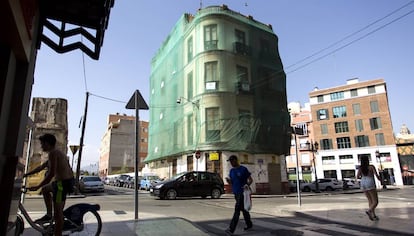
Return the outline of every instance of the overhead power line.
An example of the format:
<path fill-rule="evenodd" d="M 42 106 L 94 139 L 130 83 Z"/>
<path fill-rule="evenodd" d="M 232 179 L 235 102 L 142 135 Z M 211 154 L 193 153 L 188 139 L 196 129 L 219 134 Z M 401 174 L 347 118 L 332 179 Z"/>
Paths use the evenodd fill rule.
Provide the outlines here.
<path fill-rule="evenodd" d="M 354 32 L 335 42 L 324 48 L 300 60 L 284 68 L 288 69 L 297 65 L 331 48 L 343 42 L 348 39 L 365 30 L 377 23 L 387 18 L 401 10 L 405 8 L 414 3 L 414 1 L 411 1 L 386 15 L 380 18 L 369 24 Z M 391 22 L 391 23 L 395 21 L 395 20 Z M 297 70 L 292 70 L 295 71 Z"/>
<path fill-rule="evenodd" d="M 373 30 L 354 40 L 342 46 L 323 55 L 293 70 L 286 72 L 286 74 L 292 73 L 305 67 L 328 56 L 351 45 L 360 40 L 378 31 L 395 22 L 401 19 L 414 12 L 414 10 L 412 10 L 407 13 L 395 19 L 390 22 L 379 27 Z"/>
<path fill-rule="evenodd" d="M 111 101 L 125 104 L 127 103 L 126 101 L 122 101 L 111 98 L 106 97 L 95 94 L 90 93 L 90 95 L 103 99 Z"/>

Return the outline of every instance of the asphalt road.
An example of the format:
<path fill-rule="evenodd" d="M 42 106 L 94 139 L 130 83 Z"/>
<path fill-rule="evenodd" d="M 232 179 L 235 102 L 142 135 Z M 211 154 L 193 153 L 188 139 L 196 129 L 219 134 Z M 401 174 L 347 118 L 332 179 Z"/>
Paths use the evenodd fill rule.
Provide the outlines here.
<path fill-rule="evenodd" d="M 289 197 L 273 196 L 272 197 L 266 196 L 254 198 L 254 206 L 256 211 L 252 213 L 252 218 L 255 225 L 253 233 L 262 232 L 269 235 L 304 235 L 308 235 L 313 233 L 327 235 L 391 235 L 389 232 L 361 226 L 334 223 L 324 220 L 286 213 L 286 215 L 280 214 L 276 217 L 270 212 L 266 212 L 266 206 L 270 205 L 275 206 L 287 204 L 297 204 L 296 194 Z M 224 195 L 219 199 L 183 198 L 175 200 L 160 200 L 151 196 L 149 192 L 141 190 L 138 195 L 139 197 L 139 215 L 141 212 L 150 213 L 152 217 L 180 217 L 195 223 L 200 227 L 204 229 L 212 235 L 223 235 L 223 228 L 227 227 L 230 221 L 233 211 L 234 200 L 232 195 Z M 105 193 L 98 193 L 86 194 L 86 198 L 68 198 L 67 205 L 83 202 L 92 203 L 99 203 L 103 211 L 113 211 L 122 214 L 123 211 L 134 211 L 134 190 L 108 186 L 107 185 Z M 336 192 L 331 194 L 310 194 L 302 196 L 302 204 L 337 204 L 341 202 L 361 202 L 365 198 L 363 194 L 346 194 L 349 192 Z M 414 203 L 412 199 L 413 189 L 402 189 L 381 193 L 381 201 L 398 201 L 405 202 L 410 201 Z M 25 200 L 25 206 L 28 211 L 41 211 L 44 209 L 42 199 L 32 199 Z M 242 216 L 239 225 L 244 226 Z M 263 209 L 259 213 L 257 209 Z"/>

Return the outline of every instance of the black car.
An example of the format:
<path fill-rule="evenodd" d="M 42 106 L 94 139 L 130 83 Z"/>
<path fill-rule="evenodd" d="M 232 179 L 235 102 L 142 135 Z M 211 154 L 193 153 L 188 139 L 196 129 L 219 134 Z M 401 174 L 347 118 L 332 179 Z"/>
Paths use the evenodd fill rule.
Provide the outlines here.
<path fill-rule="evenodd" d="M 129 179 L 127 178 L 130 178 L 130 176 L 125 174 L 121 174 L 115 178 L 114 185 L 120 187 L 124 187 L 125 182 Z"/>
<path fill-rule="evenodd" d="M 201 171 L 193 171 L 191 172 L 187 172 L 181 173 L 168 180 L 160 182 L 155 185 L 151 186 L 150 191 L 151 195 L 158 197 L 161 199 L 176 199 L 176 197 L 187 197 L 200 196 L 203 198 L 210 196 L 214 199 L 220 198 L 220 197 L 224 192 L 224 184 L 222 178 L 216 173 Z"/>

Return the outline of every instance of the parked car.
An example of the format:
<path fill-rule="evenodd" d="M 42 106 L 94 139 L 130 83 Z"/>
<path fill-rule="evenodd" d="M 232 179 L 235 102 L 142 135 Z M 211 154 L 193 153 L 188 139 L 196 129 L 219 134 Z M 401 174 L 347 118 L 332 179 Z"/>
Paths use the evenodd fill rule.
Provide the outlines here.
<path fill-rule="evenodd" d="M 343 181 L 343 188 L 344 190 L 353 189 L 360 189 L 360 185 L 358 180 L 353 179 L 349 178 L 345 178 Z"/>
<path fill-rule="evenodd" d="M 295 180 L 289 180 L 289 190 L 291 193 L 296 192 L 297 192 L 297 181 Z M 306 182 L 303 181 L 305 180 L 300 180 L 299 182 L 301 186 L 300 187 L 302 187 L 302 185 L 306 183 Z"/>
<path fill-rule="evenodd" d="M 131 176 L 128 178 L 127 179 L 124 184 L 124 187 L 129 188 L 134 188 L 135 186 L 135 177 Z M 138 189 L 140 189 L 140 184 L 141 176 L 138 176 Z"/>
<path fill-rule="evenodd" d="M 114 185 L 119 187 L 123 187 L 128 178 L 130 178 L 130 176 L 125 174 L 120 174 L 119 176 L 115 178 L 114 183 Z"/>
<path fill-rule="evenodd" d="M 343 186 L 342 182 L 334 178 L 321 178 L 323 179 L 318 179 L 318 184 L 319 190 L 324 191 L 330 191 L 339 190 L 343 188 Z M 301 190 L 305 192 L 316 191 L 316 182 L 314 181 L 310 183 L 305 183 L 302 185 L 301 186 Z"/>
<path fill-rule="evenodd" d="M 104 192 L 104 185 L 101 179 L 97 176 L 81 176 L 79 182 L 79 188 L 81 192 Z"/>
<path fill-rule="evenodd" d="M 158 197 L 161 199 L 175 199 L 178 197 L 187 197 L 200 196 L 203 198 L 210 196 L 214 199 L 220 198 L 221 195 L 224 194 L 224 183 L 221 177 L 216 173 L 200 171 L 194 171 L 190 172 L 186 172 L 179 174 L 168 180 L 163 181 L 151 187 L 150 191 L 151 195 Z"/>
<path fill-rule="evenodd" d="M 151 186 L 152 185 L 162 181 L 158 175 L 150 174 L 152 175 L 145 175 L 141 177 L 140 184 L 140 188 L 138 189 L 143 189 L 149 191 Z"/>

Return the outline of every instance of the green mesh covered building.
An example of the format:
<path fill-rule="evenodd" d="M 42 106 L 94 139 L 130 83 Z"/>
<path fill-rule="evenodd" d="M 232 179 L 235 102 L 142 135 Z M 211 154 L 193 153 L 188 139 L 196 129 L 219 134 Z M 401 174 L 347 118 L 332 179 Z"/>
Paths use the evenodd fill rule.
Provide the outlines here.
<path fill-rule="evenodd" d="M 281 184 L 285 174 L 284 155 L 288 155 L 290 146 L 290 117 L 287 109 L 286 78 L 278 50 L 278 39 L 271 26 L 258 22 L 250 16 L 246 16 L 231 10 L 226 5 L 202 8 L 194 15 L 185 13 L 178 21 L 153 59 L 150 81 L 150 116 L 148 156 L 145 161 L 152 172 L 156 172 L 162 177 L 170 177 L 177 173 L 193 170 L 206 170 L 220 173 L 227 177 L 230 167 L 226 160 L 232 154 L 238 155 L 241 162 L 248 166 L 256 183 L 256 192 L 280 192 Z"/>

